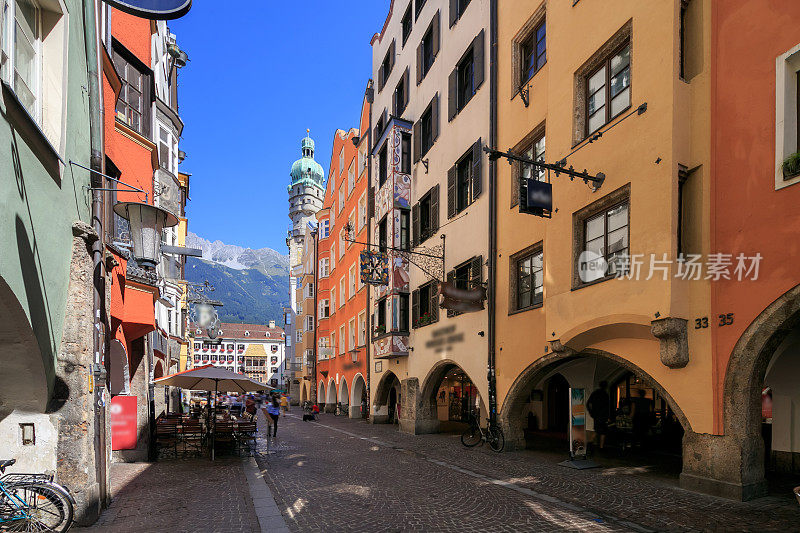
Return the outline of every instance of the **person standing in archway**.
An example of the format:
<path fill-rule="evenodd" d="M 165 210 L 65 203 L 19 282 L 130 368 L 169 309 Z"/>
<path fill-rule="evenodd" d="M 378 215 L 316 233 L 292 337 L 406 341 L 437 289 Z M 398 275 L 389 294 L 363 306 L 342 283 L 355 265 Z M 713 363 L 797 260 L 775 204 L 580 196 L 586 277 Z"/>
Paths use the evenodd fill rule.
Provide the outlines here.
<path fill-rule="evenodd" d="M 587 409 L 594 422 L 594 443 L 600 449 L 604 449 L 605 441 L 608 430 L 608 422 L 610 415 L 610 397 L 606 391 L 607 385 L 607 381 L 600 381 L 598 389 L 591 394 L 587 402 Z"/>
<path fill-rule="evenodd" d="M 632 422 L 632 427 L 635 444 L 640 447 L 644 446 L 651 418 L 652 410 L 652 402 L 646 398 L 646 390 L 640 387 L 637 391 L 637 396 L 631 400 L 632 406 L 631 416 Z"/>

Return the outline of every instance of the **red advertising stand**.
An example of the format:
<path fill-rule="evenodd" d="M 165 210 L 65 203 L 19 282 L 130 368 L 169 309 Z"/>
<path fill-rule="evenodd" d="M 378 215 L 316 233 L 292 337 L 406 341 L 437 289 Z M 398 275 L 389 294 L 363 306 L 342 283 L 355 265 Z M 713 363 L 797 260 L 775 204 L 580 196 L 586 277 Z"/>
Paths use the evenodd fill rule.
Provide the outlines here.
<path fill-rule="evenodd" d="M 111 429 L 112 451 L 135 449 L 137 442 L 137 397 L 119 395 L 111 398 L 111 417 L 110 421 Z"/>

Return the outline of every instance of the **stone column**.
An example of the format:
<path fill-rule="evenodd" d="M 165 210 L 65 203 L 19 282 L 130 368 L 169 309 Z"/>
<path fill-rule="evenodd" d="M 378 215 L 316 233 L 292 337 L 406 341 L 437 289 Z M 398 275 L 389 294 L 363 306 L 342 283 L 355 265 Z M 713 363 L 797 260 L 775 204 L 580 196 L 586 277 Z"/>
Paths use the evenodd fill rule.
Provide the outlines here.
<path fill-rule="evenodd" d="M 419 378 L 408 378 L 401 381 L 401 394 L 400 431 L 411 434 L 422 434 L 437 433 L 439 429 L 439 422 L 436 410 L 435 398 L 425 398 L 421 396 Z"/>
<path fill-rule="evenodd" d="M 63 334 L 56 362 L 56 375 L 54 388 L 48 411 L 53 423 L 58 429 L 56 481 L 68 487 L 76 500 L 75 519 L 79 525 L 90 525 L 98 518 L 103 506 L 102 497 L 108 492 L 107 477 L 101 474 L 95 449 L 104 440 L 97 438 L 102 430 L 108 438 L 108 426 L 96 428 L 95 409 L 99 407 L 94 388 L 93 317 L 93 266 L 91 254 L 91 245 L 98 237 L 91 227 L 81 222 L 73 224 L 72 258 L 70 268 L 70 278 Z M 99 480 L 106 480 L 106 486 L 101 488 Z M 103 450 L 97 453 L 107 453 Z"/>

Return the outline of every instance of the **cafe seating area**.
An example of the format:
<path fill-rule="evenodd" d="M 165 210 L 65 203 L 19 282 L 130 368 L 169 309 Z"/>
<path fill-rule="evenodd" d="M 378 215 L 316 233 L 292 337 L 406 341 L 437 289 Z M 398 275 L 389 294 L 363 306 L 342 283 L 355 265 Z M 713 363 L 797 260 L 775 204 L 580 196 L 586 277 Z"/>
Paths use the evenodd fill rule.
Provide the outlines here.
<path fill-rule="evenodd" d="M 249 416 L 236 417 L 225 411 L 216 413 L 216 424 L 212 424 L 206 409 L 205 415 L 201 412 L 194 412 L 189 415 L 177 413 L 165 413 L 157 418 L 155 426 L 155 438 L 157 458 L 199 457 L 210 453 L 210 447 L 213 443 L 217 455 L 228 453 L 234 455 L 254 455 L 256 448 L 257 422 Z M 216 431 L 213 439 L 211 432 Z"/>

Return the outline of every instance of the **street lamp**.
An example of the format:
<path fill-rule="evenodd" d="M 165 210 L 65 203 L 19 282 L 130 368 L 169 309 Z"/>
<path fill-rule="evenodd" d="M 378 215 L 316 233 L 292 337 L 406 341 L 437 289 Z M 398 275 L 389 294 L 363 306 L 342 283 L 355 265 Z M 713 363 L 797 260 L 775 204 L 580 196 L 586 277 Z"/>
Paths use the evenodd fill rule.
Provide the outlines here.
<path fill-rule="evenodd" d="M 161 239 L 163 228 L 177 225 L 178 221 L 176 216 L 160 208 L 145 203 L 133 202 L 122 202 L 114 205 L 114 212 L 121 217 L 129 221 L 131 238 L 134 258 L 138 262 L 154 267 L 159 263 L 161 254 Z"/>
<path fill-rule="evenodd" d="M 353 364 L 358 362 L 358 354 L 360 350 L 359 348 L 354 348 L 348 351 L 351 355 L 352 360 Z"/>

